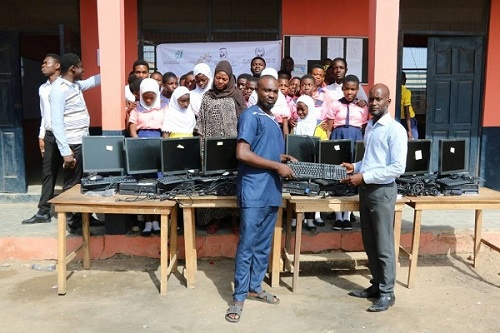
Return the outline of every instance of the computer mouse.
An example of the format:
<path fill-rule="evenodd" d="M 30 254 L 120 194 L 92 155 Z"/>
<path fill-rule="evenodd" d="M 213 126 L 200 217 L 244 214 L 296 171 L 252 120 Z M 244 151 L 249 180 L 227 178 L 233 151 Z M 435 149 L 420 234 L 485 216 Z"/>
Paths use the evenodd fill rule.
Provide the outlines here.
<path fill-rule="evenodd" d="M 89 177 L 87 178 L 91 181 L 95 181 L 102 180 L 103 178 L 103 176 L 96 174 L 94 175 L 87 176 Z"/>

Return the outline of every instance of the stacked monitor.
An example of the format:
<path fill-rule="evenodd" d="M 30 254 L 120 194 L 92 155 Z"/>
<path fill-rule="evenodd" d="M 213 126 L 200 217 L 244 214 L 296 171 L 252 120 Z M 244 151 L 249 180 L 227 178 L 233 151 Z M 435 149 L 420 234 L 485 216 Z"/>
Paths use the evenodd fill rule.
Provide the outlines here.
<path fill-rule="evenodd" d="M 431 150 L 431 140 L 419 139 L 421 140 L 408 140 L 408 149 L 406 161 L 406 167 L 403 176 L 422 175 L 427 174 L 429 171 L 430 158 Z"/>
<path fill-rule="evenodd" d="M 453 174 L 467 172 L 468 170 L 467 166 L 468 154 L 467 143 L 465 139 L 441 139 L 439 142 L 439 167 L 438 172 L 440 176 L 452 175 Z"/>
<path fill-rule="evenodd" d="M 215 137 L 211 138 L 205 138 L 204 151 L 203 175 L 210 175 L 221 174 L 228 171 L 236 171 L 238 166 L 238 162 L 236 158 L 236 151 L 237 137 Z"/>
<path fill-rule="evenodd" d="M 301 162 L 317 162 L 317 158 L 318 152 L 317 153 L 319 139 L 315 137 L 303 135 L 287 135 L 285 145 L 286 154 L 290 155 L 294 157 Z"/>
<path fill-rule="evenodd" d="M 162 139 L 161 144 L 161 170 L 164 175 L 169 175 L 184 174 L 189 171 L 197 174 L 201 169 L 201 141 L 200 137 L 189 137 L 187 138 L 174 138 Z"/>
<path fill-rule="evenodd" d="M 322 163 L 339 165 L 344 162 L 352 163 L 352 141 L 348 139 L 343 139 L 341 140 L 329 140 L 319 141 L 319 163 Z"/>
<path fill-rule="evenodd" d="M 131 175 L 136 174 L 144 174 L 157 172 L 160 170 L 161 148 L 161 138 L 125 138 L 125 145 L 127 173 Z"/>
<path fill-rule="evenodd" d="M 355 141 L 354 153 L 354 157 L 353 162 L 358 162 L 363 159 L 365 149 L 364 142 L 363 140 L 359 140 Z"/>
<path fill-rule="evenodd" d="M 124 140 L 124 136 L 87 136 L 83 138 L 82 147 L 83 172 L 88 173 L 117 173 L 122 174 L 125 172 L 124 153 L 123 155 Z"/>

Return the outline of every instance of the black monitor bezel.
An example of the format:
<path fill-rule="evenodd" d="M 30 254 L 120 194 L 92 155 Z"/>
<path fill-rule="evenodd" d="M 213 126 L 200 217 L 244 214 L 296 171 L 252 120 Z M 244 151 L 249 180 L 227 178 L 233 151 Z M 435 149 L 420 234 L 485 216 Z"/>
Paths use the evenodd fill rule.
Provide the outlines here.
<path fill-rule="evenodd" d="M 421 175 L 428 174 L 430 165 L 432 144 L 431 140 L 427 139 L 420 139 L 416 140 L 408 140 L 408 146 L 406 162 L 405 171 L 402 176 Z M 410 171 L 407 169 L 411 162 L 412 156 L 414 156 L 417 150 L 413 150 L 414 147 L 412 147 L 412 152 L 410 152 L 410 146 L 417 146 L 422 144 L 426 144 L 426 150 L 427 156 L 426 165 L 427 165 L 425 169 Z M 424 152 L 421 157 L 424 158 L 425 154 Z"/>
<path fill-rule="evenodd" d="M 365 144 L 364 140 L 356 140 L 354 143 L 354 147 L 353 162 L 355 163 L 361 161 L 363 158 L 365 150 Z M 361 145 L 363 148 L 363 153 L 360 157 L 359 154 L 359 149 Z"/>
<path fill-rule="evenodd" d="M 292 156 L 301 162 L 312 162 L 314 163 L 318 162 L 318 156 L 319 138 L 312 136 L 304 135 L 288 134 L 285 138 L 285 153 Z M 308 158 L 304 160 L 303 156 L 297 155 L 299 156 L 293 156 L 296 155 L 293 151 L 290 151 L 290 140 L 296 140 L 294 139 L 301 140 L 308 145 L 311 145 L 312 151 L 310 153 L 312 158 Z"/>
<path fill-rule="evenodd" d="M 469 155 L 468 144 L 468 140 L 463 138 L 456 138 L 452 139 L 439 139 L 439 155 L 438 172 L 439 176 L 445 176 L 455 174 L 468 172 L 468 165 Z M 463 141 L 464 153 L 463 168 L 459 168 L 448 170 L 443 171 L 443 161 L 445 158 L 444 153 L 445 155 L 445 149 L 444 145 L 454 143 L 458 143 L 462 143 Z"/>
<path fill-rule="evenodd" d="M 205 139 L 204 143 L 203 160 L 203 175 L 211 175 L 222 174 L 226 172 L 232 172 L 237 170 L 238 166 L 238 162 L 236 158 L 236 153 L 237 137 L 210 137 Z M 209 162 L 214 154 L 210 151 L 211 147 L 211 142 L 223 142 L 225 146 L 229 143 L 234 142 L 234 155 L 232 152 L 232 148 L 230 153 L 227 154 L 228 157 L 233 155 L 234 159 L 234 163 L 233 167 L 229 167 L 225 168 L 208 170 L 207 166 L 211 164 Z"/>
<path fill-rule="evenodd" d="M 161 147 L 160 143 L 162 138 L 140 138 L 134 137 L 136 138 L 125 138 L 124 145 L 125 155 L 127 174 L 133 175 L 136 174 L 141 174 L 154 173 L 160 171 L 160 165 L 161 151 Z M 156 162 L 157 167 L 156 168 L 136 170 L 130 170 L 129 146 L 132 142 L 136 142 L 140 140 L 146 140 L 151 142 L 156 141 L 157 143 L 157 152 L 155 152 L 155 155 L 148 155 L 147 158 L 154 158 Z"/>
<path fill-rule="evenodd" d="M 95 173 L 118 173 L 123 174 L 125 171 L 124 142 L 124 136 L 85 136 L 82 140 L 82 164 L 83 172 L 88 174 Z M 99 152 L 106 153 L 110 151 L 107 147 L 111 145 L 113 148 L 114 158 L 119 166 L 115 168 L 88 168 L 89 161 L 90 155 L 89 157 L 90 152 L 87 153 L 88 149 L 89 141 L 101 141 L 102 145 L 99 147 L 104 148 Z M 96 146 L 94 142 L 93 144 L 94 150 Z"/>
<path fill-rule="evenodd" d="M 339 165 L 344 162 L 351 163 L 353 158 L 352 154 L 353 144 L 352 140 L 348 139 L 337 139 L 333 140 L 319 140 L 318 157 L 318 162 L 321 163 Z M 347 153 L 349 157 L 348 159 L 341 161 L 337 163 L 330 163 L 324 159 L 326 159 L 324 150 L 326 147 L 331 145 L 340 145 L 340 149 L 343 153 L 347 148 L 348 152 Z M 331 156 L 330 154 L 326 156 Z"/>
<path fill-rule="evenodd" d="M 187 172 L 191 172 L 196 174 L 200 172 L 202 168 L 201 157 L 201 137 L 185 137 L 183 138 L 162 138 L 160 147 L 161 151 L 161 172 L 165 175 L 173 175 L 186 174 Z M 196 154 L 198 157 L 198 162 L 196 167 L 185 167 L 182 169 L 172 170 L 166 170 L 166 167 L 168 155 L 166 151 L 166 146 L 170 144 L 178 145 L 187 142 L 188 147 L 190 147 L 189 154 Z M 179 157 L 181 156 L 175 156 L 175 152 L 172 152 L 173 158 Z M 191 143 L 191 142 L 196 143 L 194 148 Z"/>

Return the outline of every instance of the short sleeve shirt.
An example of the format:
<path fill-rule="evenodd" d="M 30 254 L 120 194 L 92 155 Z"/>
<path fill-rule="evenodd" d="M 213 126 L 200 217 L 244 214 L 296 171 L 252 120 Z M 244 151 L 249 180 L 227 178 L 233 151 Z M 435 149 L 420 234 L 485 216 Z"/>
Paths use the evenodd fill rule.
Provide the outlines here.
<path fill-rule="evenodd" d="M 280 162 L 280 156 L 284 151 L 284 140 L 279 125 L 276 120 L 263 111 L 256 104 L 243 112 L 238 121 L 238 142 L 242 140 L 248 143 L 252 152 L 266 159 L 278 162 Z M 238 169 L 237 194 L 239 206 L 247 208 L 254 207 L 276 207 L 281 205 L 282 197 L 281 193 L 282 187 L 281 178 L 277 172 L 271 170 L 256 168 L 240 162 Z"/>

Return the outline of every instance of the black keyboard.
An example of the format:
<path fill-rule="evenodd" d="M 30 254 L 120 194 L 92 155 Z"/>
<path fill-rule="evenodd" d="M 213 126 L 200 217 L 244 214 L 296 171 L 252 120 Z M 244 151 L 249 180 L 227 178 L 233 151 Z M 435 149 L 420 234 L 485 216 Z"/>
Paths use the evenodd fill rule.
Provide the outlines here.
<path fill-rule="evenodd" d="M 288 163 L 295 175 L 296 179 L 317 179 L 336 180 L 340 180 L 346 178 L 347 176 L 346 168 L 338 165 L 320 163 L 300 162 L 291 162 L 293 163 Z"/>
<path fill-rule="evenodd" d="M 165 176 L 161 178 L 158 178 L 158 182 L 164 185 L 168 185 L 181 183 L 184 182 L 194 180 L 191 178 L 189 178 L 185 176 L 177 175 L 168 175 L 170 176 Z"/>
<path fill-rule="evenodd" d="M 435 182 L 443 186 L 450 187 L 459 186 L 469 184 L 473 184 L 475 183 L 474 179 L 468 176 L 460 176 L 456 178 L 450 177 L 445 177 L 437 179 L 436 180 Z"/>
<path fill-rule="evenodd" d="M 90 179 L 90 177 L 85 177 L 81 179 L 81 189 L 82 193 L 88 191 L 101 191 L 109 189 L 117 189 L 119 184 L 126 183 L 133 183 L 137 182 L 135 178 L 131 176 L 105 176 L 98 179 Z"/>

